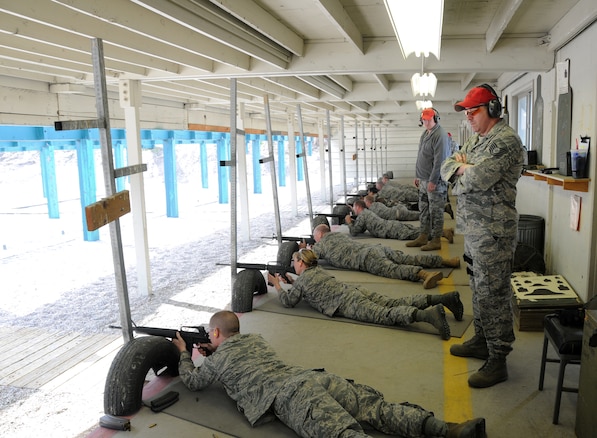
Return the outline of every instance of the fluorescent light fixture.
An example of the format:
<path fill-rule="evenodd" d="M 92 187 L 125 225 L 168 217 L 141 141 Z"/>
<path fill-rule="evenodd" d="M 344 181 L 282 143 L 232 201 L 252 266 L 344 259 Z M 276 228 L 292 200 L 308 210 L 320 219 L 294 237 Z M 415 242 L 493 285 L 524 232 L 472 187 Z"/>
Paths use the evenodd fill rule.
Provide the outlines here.
<path fill-rule="evenodd" d="M 411 84 L 413 96 L 421 95 L 422 96 L 426 96 L 430 95 L 434 97 L 437 86 L 437 80 L 436 76 L 432 73 L 422 73 L 424 74 L 415 73 L 411 79 Z"/>
<path fill-rule="evenodd" d="M 396 35 L 401 48 L 404 60 L 413 53 L 418 57 L 423 56 L 428 57 L 430 53 L 434 54 L 439 61 L 440 53 L 443 17 L 444 4 L 444 0 L 384 0 L 386 7 Z"/>
<path fill-rule="evenodd" d="M 424 109 L 433 107 L 432 101 L 428 100 L 417 100 L 416 103 L 417 110 L 421 111 Z"/>

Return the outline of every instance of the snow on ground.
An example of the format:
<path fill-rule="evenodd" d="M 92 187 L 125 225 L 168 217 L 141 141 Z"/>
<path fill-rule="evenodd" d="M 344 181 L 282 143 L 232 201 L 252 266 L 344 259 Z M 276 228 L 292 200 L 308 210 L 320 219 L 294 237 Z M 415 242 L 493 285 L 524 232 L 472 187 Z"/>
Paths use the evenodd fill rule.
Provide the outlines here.
<path fill-rule="evenodd" d="M 56 151 L 56 164 L 60 205 L 60 219 L 49 219 L 42 188 L 38 153 L 0 153 L 0 275 L 1 280 L 0 327 L 39 327 L 86 334 L 102 333 L 110 330 L 107 325 L 120 322 L 109 227 L 102 227 L 99 241 L 87 242 L 83 240 L 81 207 L 78 197 L 78 177 L 74 152 Z M 209 177 L 210 188 L 203 189 L 197 172 L 197 150 L 178 148 L 177 155 L 179 166 L 178 172 L 179 218 L 166 218 L 165 193 L 160 166 L 160 151 L 144 152 L 148 170 L 145 175 L 145 190 L 147 202 L 147 224 L 153 294 L 149 296 L 138 289 L 131 214 L 119 219 L 132 318 L 138 325 L 160 324 L 166 327 L 188 324 L 206 324 L 212 313 L 230 305 L 230 268 L 216 263 L 230 263 L 230 204 L 218 204 L 217 177 L 213 172 Z M 33 433 L 49 437 L 83 437 L 88 429 L 94 427 L 103 412 L 103 394 L 82 394 L 72 385 L 62 385 L 58 390 L 38 390 L 0 386 L 0 429 L 5 436 L 28 437 Z M 263 263 L 276 259 L 277 241 L 261 237 L 274 235 L 276 228 L 269 174 L 262 177 L 263 194 L 249 194 L 251 240 L 238 242 L 238 261 Z M 304 184 L 299 182 L 299 214 L 295 217 L 290 211 L 288 188 L 278 187 L 282 228 L 288 236 L 310 234 Z M 312 202 L 316 211 L 330 210 L 315 193 Z M 318 183 L 317 165 L 312 165 L 311 188 Z M 98 187 L 103 187 L 98 168 Z"/>

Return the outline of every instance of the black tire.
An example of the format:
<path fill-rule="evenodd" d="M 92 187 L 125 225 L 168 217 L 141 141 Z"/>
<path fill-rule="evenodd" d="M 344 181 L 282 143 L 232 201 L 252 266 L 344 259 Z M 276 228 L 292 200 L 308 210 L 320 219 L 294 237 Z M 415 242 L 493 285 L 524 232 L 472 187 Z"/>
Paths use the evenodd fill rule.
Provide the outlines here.
<path fill-rule="evenodd" d="M 294 273 L 294 270 L 292 266 L 292 255 L 299 250 L 299 245 L 297 242 L 289 241 L 287 242 L 282 242 L 279 247 L 277 255 L 277 263 L 287 271 Z"/>
<path fill-rule="evenodd" d="M 386 174 L 389 179 L 393 179 L 393 171 L 387 171 Z"/>
<path fill-rule="evenodd" d="M 348 205 L 342 204 L 338 204 L 333 207 L 332 213 L 335 214 L 341 215 L 341 217 L 332 217 L 332 224 L 335 225 L 341 225 L 345 223 L 345 217 L 346 215 L 350 215 L 352 211 L 350 207 Z"/>
<path fill-rule="evenodd" d="M 245 269 L 238 273 L 232 288 L 232 297 L 231 306 L 233 312 L 243 313 L 252 311 L 253 296 L 267 293 L 267 285 L 261 271 L 253 269 Z"/>
<path fill-rule="evenodd" d="M 151 368 L 157 376 L 161 370 L 165 370 L 170 376 L 178 376 L 178 363 L 180 355 L 179 351 L 173 343 L 162 337 L 150 336 L 143 336 L 134 339 L 124 345 L 114 358 L 106 379 L 104 397 L 104 410 L 106 414 L 117 416 L 125 416 L 135 414 L 142 407 L 142 394 L 145 381 L 148 372 Z"/>
<path fill-rule="evenodd" d="M 313 218 L 312 223 L 312 232 L 319 225 L 324 224 L 330 227 L 330 223 L 325 215 L 317 215 Z"/>

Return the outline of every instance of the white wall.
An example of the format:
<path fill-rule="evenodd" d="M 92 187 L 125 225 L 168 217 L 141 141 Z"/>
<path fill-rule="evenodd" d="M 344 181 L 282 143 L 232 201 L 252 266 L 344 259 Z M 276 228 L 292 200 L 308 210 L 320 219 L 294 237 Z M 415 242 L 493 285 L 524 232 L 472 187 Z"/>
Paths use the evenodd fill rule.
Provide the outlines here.
<path fill-rule="evenodd" d="M 595 217 L 595 186 L 596 168 L 595 151 L 590 159 L 589 175 L 591 179 L 588 192 L 579 192 L 564 190 L 559 186 L 548 185 L 544 182 L 536 181 L 531 177 L 523 176 L 518 185 L 517 207 L 520 213 L 533 214 L 546 218 L 546 238 L 545 247 L 547 267 L 550 273 L 563 275 L 584 302 L 594 295 L 597 282 L 595 275 L 596 230 Z M 556 62 L 570 60 L 570 85 L 573 91 L 571 135 L 570 144 L 575 145 L 575 139 L 581 136 L 590 136 L 594 151 L 597 139 L 596 127 L 597 123 L 597 48 L 595 42 L 597 38 L 597 24 L 594 24 L 556 53 Z M 555 68 L 547 72 L 541 73 L 542 79 L 541 93 L 544 101 L 544 116 L 543 145 L 541 149 L 542 164 L 548 167 L 558 167 L 556 150 L 558 101 Z M 581 223 L 579 232 L 570 229 L 570 197 L 576 194 L 582 197 Z M 521 89 L 530 85 L 536 85 L 537 73 L 524 76 L 505 90 L 509 95 L 514 95 Z"/>

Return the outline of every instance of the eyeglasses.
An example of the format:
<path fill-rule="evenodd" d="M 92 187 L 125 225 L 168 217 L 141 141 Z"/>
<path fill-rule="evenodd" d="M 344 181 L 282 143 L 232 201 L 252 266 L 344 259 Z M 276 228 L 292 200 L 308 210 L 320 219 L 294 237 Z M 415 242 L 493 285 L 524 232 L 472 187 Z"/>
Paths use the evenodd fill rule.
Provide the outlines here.
<path fill-rule="evenodd" d="M 482 107 L 487 106 L 485 105 L 481 105 L 467 109 L 464 110 L 465 117 L 474 116 L 479 112 Z"/>

